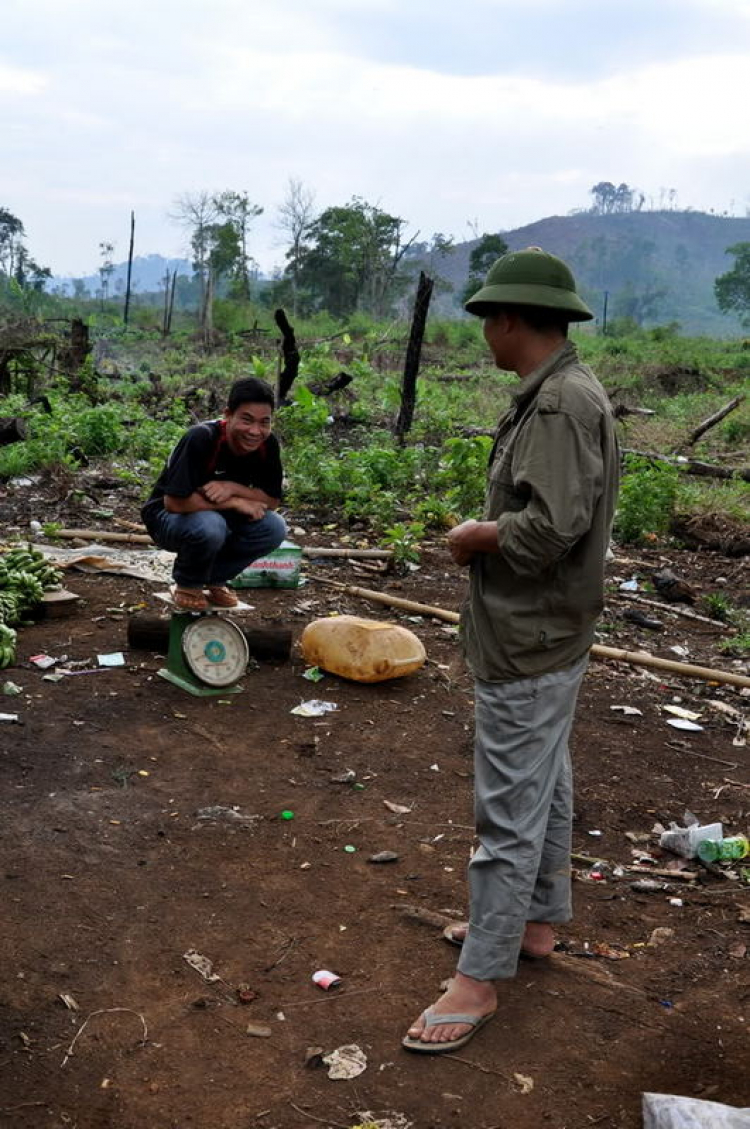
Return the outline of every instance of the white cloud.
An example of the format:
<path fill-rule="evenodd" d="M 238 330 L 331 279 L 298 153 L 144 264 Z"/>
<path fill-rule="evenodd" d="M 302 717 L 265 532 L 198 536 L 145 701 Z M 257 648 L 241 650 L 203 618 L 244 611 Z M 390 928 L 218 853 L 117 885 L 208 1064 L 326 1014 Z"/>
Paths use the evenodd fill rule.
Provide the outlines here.
<path fill-rule="evenodd" d="M 7 65 L 0 61 L 0 94 L 16 94 L 25 96 L 39 94 L 47 84 L 47 80 L 45 76 L 35 71 Z"/>

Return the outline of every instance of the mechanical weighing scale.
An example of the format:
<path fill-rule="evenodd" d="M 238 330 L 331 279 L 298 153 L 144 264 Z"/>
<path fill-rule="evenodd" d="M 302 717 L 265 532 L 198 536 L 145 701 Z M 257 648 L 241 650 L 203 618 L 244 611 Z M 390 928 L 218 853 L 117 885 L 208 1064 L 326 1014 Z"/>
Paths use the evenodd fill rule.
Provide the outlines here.
<path fill-rule="evenodd" d="M 237 684 L 245 672 L 249 661 L 248 645 L 242 630 L 233 622 L 225 618 L 226 613 L 251 610 L 251 606 L 241 603 L 230 609 L 211 608 L 201 612 L 173 610 L 170 617 L 169 638 L 166 666 L 157 671 L 158 675 L 194 696 L 202 697 L 240 693 L 243 689 Z M 158 593 L 157 597 L 174 607 L 170 593 Z"/>

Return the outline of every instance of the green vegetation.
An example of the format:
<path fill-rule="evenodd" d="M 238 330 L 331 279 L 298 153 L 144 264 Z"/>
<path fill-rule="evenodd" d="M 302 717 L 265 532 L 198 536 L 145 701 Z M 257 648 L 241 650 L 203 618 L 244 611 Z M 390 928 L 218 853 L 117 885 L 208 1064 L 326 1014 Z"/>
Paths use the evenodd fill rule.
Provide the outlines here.
<path fill-rule="evenodd" d="M 625 459 L 615 524 L 615 536 L 624 543 L 639 542 L 668 531 L 673 516 L 678 490 L 679 473 L 676 467 L 629 454 Z"/>

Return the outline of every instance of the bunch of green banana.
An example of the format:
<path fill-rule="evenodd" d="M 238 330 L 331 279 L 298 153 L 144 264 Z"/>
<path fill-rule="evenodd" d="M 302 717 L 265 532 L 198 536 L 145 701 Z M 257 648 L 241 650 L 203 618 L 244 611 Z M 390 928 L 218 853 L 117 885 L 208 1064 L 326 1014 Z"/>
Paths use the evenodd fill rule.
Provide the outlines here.
<path fill-rule="evenodd" d="M 29 546 L 21 546 L 8 550 L 0 556 L 0 589 L 18 587 L 16 580 L 18 574 L 28 574 L 35 578 L 42 586 L 42 591 L 59 585 L 61 581 L 61 573 L 49 563 L 42 553 Z"/>
<path fill-rule="evenodd" d="M 16 659 L 16 644 L 17 634 L 12 628 L 0 623 L 0 669 L 3 669 L 14 664 Z"/>
<path fill-rule="evenodd" d="M 22 618 L 23 602 L 21 595 L 17 591 L 9 590 L 0 590 L 0 624 L 5 624 L 9 626 L 13 626 L 19 623 Z"/>

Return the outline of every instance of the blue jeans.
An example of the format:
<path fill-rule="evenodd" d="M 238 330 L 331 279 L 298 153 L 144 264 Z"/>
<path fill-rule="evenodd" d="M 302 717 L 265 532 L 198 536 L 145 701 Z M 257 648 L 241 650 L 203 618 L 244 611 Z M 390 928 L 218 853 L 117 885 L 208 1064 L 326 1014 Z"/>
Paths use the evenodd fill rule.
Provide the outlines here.
<path fill-rule="evenodd" d="M 185 514 L 171 513 L 163 510 L 148 530 L 158 547 L 177 554 L 173 569 L 175 584 L 186 587 L 223 586 L 250 564 L 278 547 L 284 539 L 287 529 L 284 519 L 274 511 L 269 510 L 262 519 L 254 520 L 233 511 L 201 511 Z"/>

